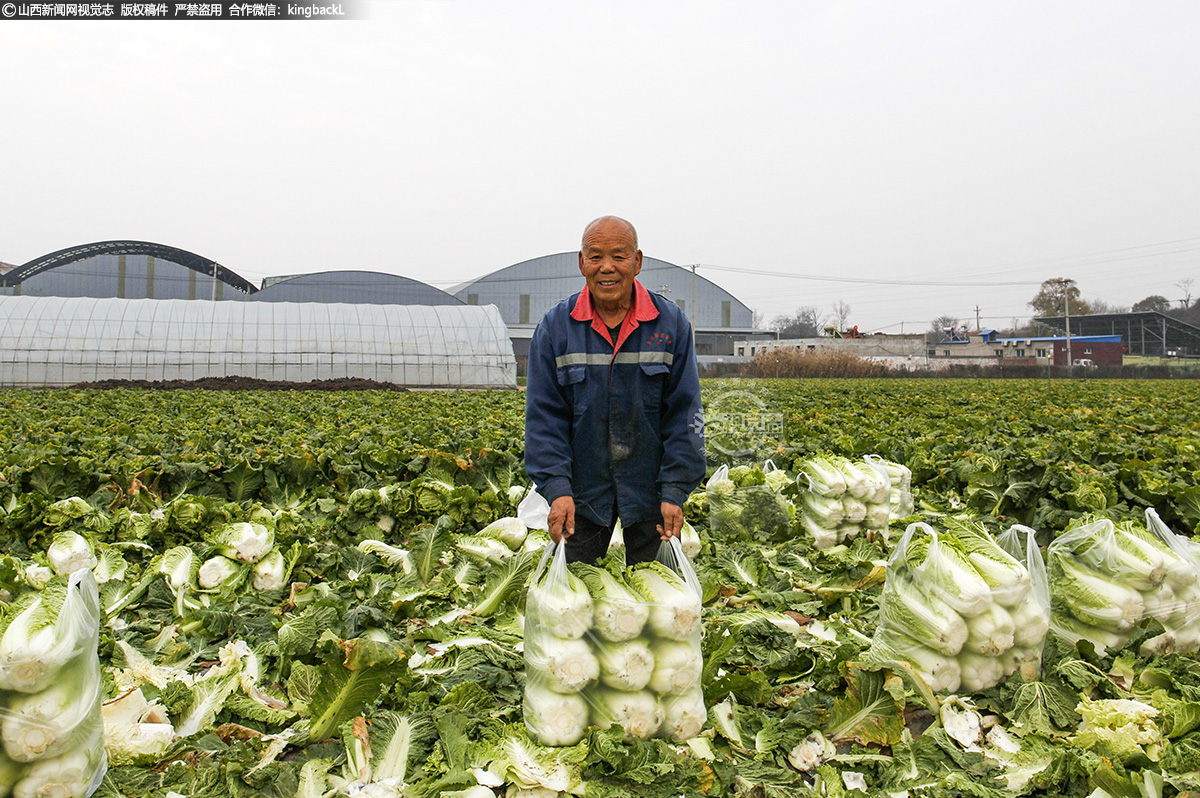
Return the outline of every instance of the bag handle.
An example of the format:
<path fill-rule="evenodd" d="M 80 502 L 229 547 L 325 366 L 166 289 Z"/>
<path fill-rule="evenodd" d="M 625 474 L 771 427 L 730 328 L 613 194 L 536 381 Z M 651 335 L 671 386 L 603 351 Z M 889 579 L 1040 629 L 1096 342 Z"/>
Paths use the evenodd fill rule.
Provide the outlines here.
<path fill-rule="evenodd" d="M 932 539 L 930 550 L 931 556 L 940 541 L 937 531 L 931 526 L 924 522 L 914 522 L 909 524 L 889 560 L 889 567 L 906 560 L 906 550 L 916 531 L 922 530 L 928 533 Z"/>
<path fill-rule="evenodd" d="M 690 561 L 682 549 L 682 544 L 679 537 L 673 536 L 668 540 L 662 541 L 655 559 L 679 574 L 688 588 L 700 601 L 703 597 L 703 589 L 699 577 Z"/>
<path fill-rule="evenodd" d="M 546 569 L 547 564 L 553 556 L 557 564 L 557 560 L 561 559 L 565 569 L 565 544 L 551 541 L 544 547 L 542 555 L 532 577 L 531 585 L 535 586 L 539 584 Z"/>
<path fill-rule="evenodd" d="M 728 479 L 729 467 L 728 465 L 722 465 L 716 470 L 706 483 L 706 485 L 715 481 L 719 481 L 724 479 Z"/>
<path fill-rule="evenodd" d="M 1195 570 L 1200 569 L 1200 564 L 1195 556 L 1182 537 L 1174 532 L 1163 522 L 1155 509 L 1147 507 L 1144 514 L 1145 525 L 1150 534 L 1155 536 L 1167 546 L 1174 553 L 1181 558 Z"/>

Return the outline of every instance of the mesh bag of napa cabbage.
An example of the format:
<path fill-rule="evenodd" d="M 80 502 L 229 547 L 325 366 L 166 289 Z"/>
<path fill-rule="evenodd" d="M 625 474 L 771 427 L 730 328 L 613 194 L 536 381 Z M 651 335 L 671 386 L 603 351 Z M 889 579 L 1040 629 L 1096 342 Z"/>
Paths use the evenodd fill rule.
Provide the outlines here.
<path fill-rule="evenodd" d="M 1049 625 L 1049 592 L 1046 586 L 1046 573 L 1033 531 L 1025 527 L 1013 527 L 996 541 L 982 524 L 956 520 L 940 533 L 922 521 L 909 525 L 889 560 L 880 606 L 878 626 L 865 660 L 906 666 L 935 692 L 976 692 L 994 686 L 1017 672 L 1026 680 L 1038 678 L 1044 639 Z"/>
<path fill-rule="evenodd" d="M 1126 646 L 1141 629 L 1163 630 L 1141 643 L 1144 655 L 1195 652 L 1200 646 L 1200 546 L 1172 532 L 1153 508 L 1146 509 L 1143 524 L 1135 517 L 1115 522 L 1108 518 L 1085 518 L 1059 535 L 1046 549 L 1052 604 L 1051 629 L 1071 644 L 1087 639 L 1101 654 Z"/>
<path fill-rule="evenodd" d="M 0 794 L 20 796 L 54 795 L 87 798 L 100 786 L 107 769 L 101 712 L 102 686 L 98 649 L 100 615 L 98 586 L 91 572 L 82 568 L 70 574 L 52 577 L 38 590 L 22 591 L 0 610 L 0 690 L 4 690 L 0 714 Z"/>
<path fill-rule="evenodd" d="M 526 605 L 524 651 L 526 683 L 522 713 L 528 732 L 546 746 L 567 746 L 579 742 L 590 725 L 606 729 L 615 723 L 624 729 L 627 738 L 663 737 L 683 742 L 699 734 L 708 718 L 701 687 L 701 585 L 693 567 L 684 554 L 678 537 L 662 542 L 656 560 L 626 568 L 578 563 L 567 564 L 564 545 L 548 545 L 532 577 Z"/>

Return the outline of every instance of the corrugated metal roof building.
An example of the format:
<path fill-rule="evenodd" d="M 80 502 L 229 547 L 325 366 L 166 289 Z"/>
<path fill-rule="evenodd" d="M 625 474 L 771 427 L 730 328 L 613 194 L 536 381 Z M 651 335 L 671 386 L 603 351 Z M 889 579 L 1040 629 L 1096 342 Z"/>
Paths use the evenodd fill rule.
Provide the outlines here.
<path fill-rule="evenodd" d="M 450 293 L 418 281 L 403 276 L 372 271 L 345 270 L 320 272 L 266 280 L 262 288 L 249 298 L 256 301 L 281 302 L 339 302 L 361 304 L 443 305 L 460 305 L 464 303 Z"/>
<path fill-rule="evenodd" d="M 573 251 L 539 257 L 510 266 L 450 289 L 453 294 L 470 305 L 494 304 L 498 307 L 508 327 L 518 359 L 527 358 L 529 338 L 541 317 L 558 302 L 581 290 L 585 283 L 579 269 L 578 252 Z M 638 280 L 649 290 L 660 294 L 680 307 L 692 321 L 696 334 L 697 354 L 702 355 L 733 355 L 733 340 L 753 334 L 753 311 L 725 289 L 691 270 L 656 258 L 644 257 Z"/>
<path fill-rule="evenodd" d="M 179 248 L 152 242 L 129 240 L 111 240 L 70 247 L 33 259 L 0 276 L 1 295 L 178 299 L 244 299 L 257 289 L 239 275 L 207 258 Z"/>

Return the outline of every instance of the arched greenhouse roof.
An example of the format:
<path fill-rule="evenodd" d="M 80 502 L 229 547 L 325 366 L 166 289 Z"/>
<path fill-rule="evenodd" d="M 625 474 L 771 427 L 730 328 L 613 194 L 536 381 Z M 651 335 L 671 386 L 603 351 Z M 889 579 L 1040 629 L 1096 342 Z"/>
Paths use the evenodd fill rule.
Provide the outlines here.
<path fill-rule="evenodd" d="M 359 378 L 413 387 L 515 388 L 515 360 L 502 318 L 494 307 L 255 302 L 11 296 L 0 298 L 0 387 L 50 387 L 105 380 L 185 380 L 237 376 L 273 381 L 305 382 L 341 378 Z"/>
<path fill-rule="evenodd" d="M 578 266 L 578 251 L 543 256 L 515 264 L 451 289 L 452 294 L 469 304 L 496 304 L 508 325 L 535 324 L 557 302 L 579 291 L 585 283 Z M 722 287 L 689 269 L 645 255 L 638 279 L 648 290 L 658 293 L 681 307 L 697 329 L 727 327 L 752 328 L 752 310 Z"/>
<path fill-rule="evenodd" d="M 31 260 L 0 276 L 0 286 L 13 287 L 29 278 L 58 267 L 104 255 L 146 255 L 175 263 L 202 274 L 212 276 L 221 281 L 246 294 L 253 294 L 257 289 L 254 285 L 240 276 L 210 259 L 183 249 L 153 242 L 133 240 L 110 240 L 68 247 Z"/>
<path fill-rule="evenodd" d="M 327 302 L 386 304 L 459 305 L 464 303 L 453 295 L 437 288 L 404 276 L 372 271 L 348 270 L 344 271 L 327 271 L 295 276 L 269 283 L 252 297 L 256 301 Z"/>

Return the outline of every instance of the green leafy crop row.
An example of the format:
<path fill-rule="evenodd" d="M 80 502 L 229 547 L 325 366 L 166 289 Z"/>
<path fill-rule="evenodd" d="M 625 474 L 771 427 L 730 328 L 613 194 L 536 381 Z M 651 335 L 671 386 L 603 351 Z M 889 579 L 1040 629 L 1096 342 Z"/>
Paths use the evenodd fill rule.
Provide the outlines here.
<path fill-rule="evenodd" d="M 460 544 L 496 518 L 512 514 L 526 480 L 523 470 L 523 393 L 150 392 L 116 391 L 0 391 L 0 547 L 0 586 L 17 583 L 29 562 L 42 563 L 54 532 L 72 528 L 95 543 L 110 579 L 101 589 L 107 615 L 100 646 L 108 697 L 138 684 L 182 731 L 163 755 L 112 764 L 100 796 L 302 796 L 326 794 L 368 751 L 407 736 L 399 766 L 410 796 L 459 795 L 493 777 L 510 786 L 536 777 L 601 796 L 849 796 L 861 781 L 871 795 L 1088 795 L 1097 789 L 1129 797 L 1200 789 L 1200 664 L 1191 656 L 1136 657 L 1137 643 L 1104 657 L 1085 647 L 1051 646 L 1040 681 L 1009 680 L 962 703 L 941 700 L 907 674 L 865 665 L 889 546 L 881 537 L 863 537 L 820 551 L 801 536 L 763 541 L 745 528 L 712 534 L 702 488 L 684 508 L 705 541 L 696 562 L 705 597 L 704 691 L 713 722 L 707 737 L 690 747 L 659 740 L 624 742 L 615 730 L 594 730 L 578 745 L 550 754 L 530 746 L 521 726 L 521 593 L 537 555 Z M 704 400 L 711 409 L 732 390 L 751 394 L 780 425 L 746 435 L 748 456 L 790 471 L 811 454 L 878 455 L 910 466 L 919 512 L 935 524 L 945 514 L 967 515 L 991 528 L 1023 522 L 1049 538 L 1085 513 L 1132 515 L 1152 505 L 1177 532 L 1200 526 L 1200 388 L 1187 382 L 857 381 L 707 381 Z M 285 589 L 225 588 L 181 594 L 161 567 L 164 552 L 181 545 L 209 558 L 215 531 L 240 521 L 268 524 L 289 568 Z M 1157 712 L 1145 745 L 1086 724 L 1077 706 L 1106 723 L 1114 705 L 1087 702 L 1135 700 Z M 957 740 L 963 718 L 978 710 L 1021 744 L 1002 761 L 999 743 L 975 751 Z"/>

